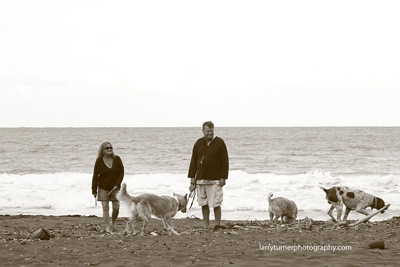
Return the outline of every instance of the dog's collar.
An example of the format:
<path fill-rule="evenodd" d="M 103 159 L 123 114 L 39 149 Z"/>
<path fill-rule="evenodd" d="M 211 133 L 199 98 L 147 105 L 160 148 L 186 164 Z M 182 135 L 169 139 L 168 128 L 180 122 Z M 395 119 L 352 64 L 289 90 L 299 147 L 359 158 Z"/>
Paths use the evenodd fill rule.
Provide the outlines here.
<path fill-rule="evenodd" d="M 178 197 L 174 195 L 173 197 L 177 202 L 178 206 L 178 210 L 180 210 L 180 203 Z"/>

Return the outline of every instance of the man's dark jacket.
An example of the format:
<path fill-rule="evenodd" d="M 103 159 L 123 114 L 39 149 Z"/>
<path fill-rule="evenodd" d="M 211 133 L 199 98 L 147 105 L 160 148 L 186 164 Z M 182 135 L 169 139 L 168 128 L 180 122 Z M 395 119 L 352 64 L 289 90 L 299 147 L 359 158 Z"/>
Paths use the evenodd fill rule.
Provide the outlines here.
<path fill-rule="evenodd" d="M 196 180 L 212 180 L 227 179 L 229 170 L 229 162 L 227 148 L 223 140 L 216 136 L 208 147 L 207 143 L 204 137 L 197 140 L 193 148 L 192 156 L 189 169 L 188 176 L 190 178 L 196 178 Z"/>

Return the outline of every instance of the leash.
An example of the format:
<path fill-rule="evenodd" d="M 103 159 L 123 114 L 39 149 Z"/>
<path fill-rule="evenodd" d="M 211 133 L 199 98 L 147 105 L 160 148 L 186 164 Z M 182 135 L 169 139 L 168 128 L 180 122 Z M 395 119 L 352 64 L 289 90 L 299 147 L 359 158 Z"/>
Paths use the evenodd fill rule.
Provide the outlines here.
<path fill-rule="evenodd" d="M 117 189 L 116 188 L 114 185 L 114 187 L 110 192 L 109 190 L 108 196 L 110 196 L 113 191 Z"/>
<path fill-rule="evenodd" d="M 200 161 L 200 166 L 198 170 L 196 171 L 194 187 L 193 192 L 192 190 L 189 194 L 189 200 L 192 196 L 193 198 L 191 204 L 188 210 L 187 211 L 189 212 L 191 210 L 194 200 L 196 196 L 196 192 L 198 176 L 202 170 L 204 159 L 209 149 L 209 145 L 206 145 L 206 141 L 207 143 L 206 139 L 204 143 L 205 151 Z M 214 137 L 212 141 L 211 142 L 216 138 Z M 210 144 L 211 146 L 211 143 Z"/>
<path fill-rule="evenodd" d="M 193 198 L 191 204 L 188 210 L 188 212 L 191 210 L 194 200 L 196 196 L 197 181 L 198 175 L 202 169 L 203 162 L 204 158 L 204 154 L 202 158 L 200 161 L 200 167 L 196 173 L 195 178 L 194 185 L 194 189 L 189 194 L 189 200 L 192 196 Z"/>
<path fill-rule="evenodd" d="M 95 197 L 94 195 L 95 201 L 95 207 L 97 207 L 98 191 L 98 186 L 97 188 L 97 192 Z"/>
<path fill-rule="evenodd" d="M 189 212 L 191 210 L 194 200 L 196 196 L 196 191 L 197 185 L 195 181 L 195 186 L 194 190 L 189 193 L 189 199 L 192 198 L 193 198 L 189 208 L 188 211 Z"/>

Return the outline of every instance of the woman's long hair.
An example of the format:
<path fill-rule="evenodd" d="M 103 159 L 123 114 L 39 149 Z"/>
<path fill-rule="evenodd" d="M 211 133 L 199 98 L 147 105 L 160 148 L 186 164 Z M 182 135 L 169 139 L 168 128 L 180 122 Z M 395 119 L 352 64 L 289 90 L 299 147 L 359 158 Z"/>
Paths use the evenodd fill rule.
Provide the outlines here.
<path fill-rule="evenodd" d="M 111 145 L 111 146 L 113 145 L 109 142 L 106 142 L 102 143 L 98 151 L 98 154 L 97 158 L 99 158 L 103 156 L 104 154 L 104 149 L 107 145 Z M 114 156 L 115 158 L 114 150 L 112 155 L 114 159 Z"/>

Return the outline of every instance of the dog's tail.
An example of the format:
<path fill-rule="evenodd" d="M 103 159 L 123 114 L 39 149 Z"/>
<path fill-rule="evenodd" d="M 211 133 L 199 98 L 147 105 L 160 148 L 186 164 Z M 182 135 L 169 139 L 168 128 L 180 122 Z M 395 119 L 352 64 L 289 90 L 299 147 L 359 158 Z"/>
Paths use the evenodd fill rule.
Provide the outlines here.
<path fill-rule="evenodd" d="M 269 193 L 267 199 L 268 197 L 268 202 L 270 203 L 272 199 L 273 193 L 271 192 Z"/>
<path fill-rule="evenodd" d="M 127 187 L 125 183 L 121 184 L 121 188 L 117 194 L 116 197 L 122 204 L 127 204 L 131 212 L 135 211 L 142 219 L 148 222 L 149 222 L 151 215 L 150 216 L 150 217 L 146 217 L 145 214 L 152 214 L 148 212 L 145 212 L 145 207 L 139 203 L 140 199 L 139 198 L 130 196 L 127 191 L 126 188 Z"/>
<path fill-rule="evenodd" d="M 329 190 L 321 186 L 320 187 L 326 194 L 328 191 Z"/>
<path fill-rule="evenodd" d="M 116 193 L 116 197 L 121 203 L 128 204 L 135 203 L 132 198 L 128 193 L 126 189 L 126 183 L 123 183 L 121 186 L 121 188 L 117 194 Z"/>

